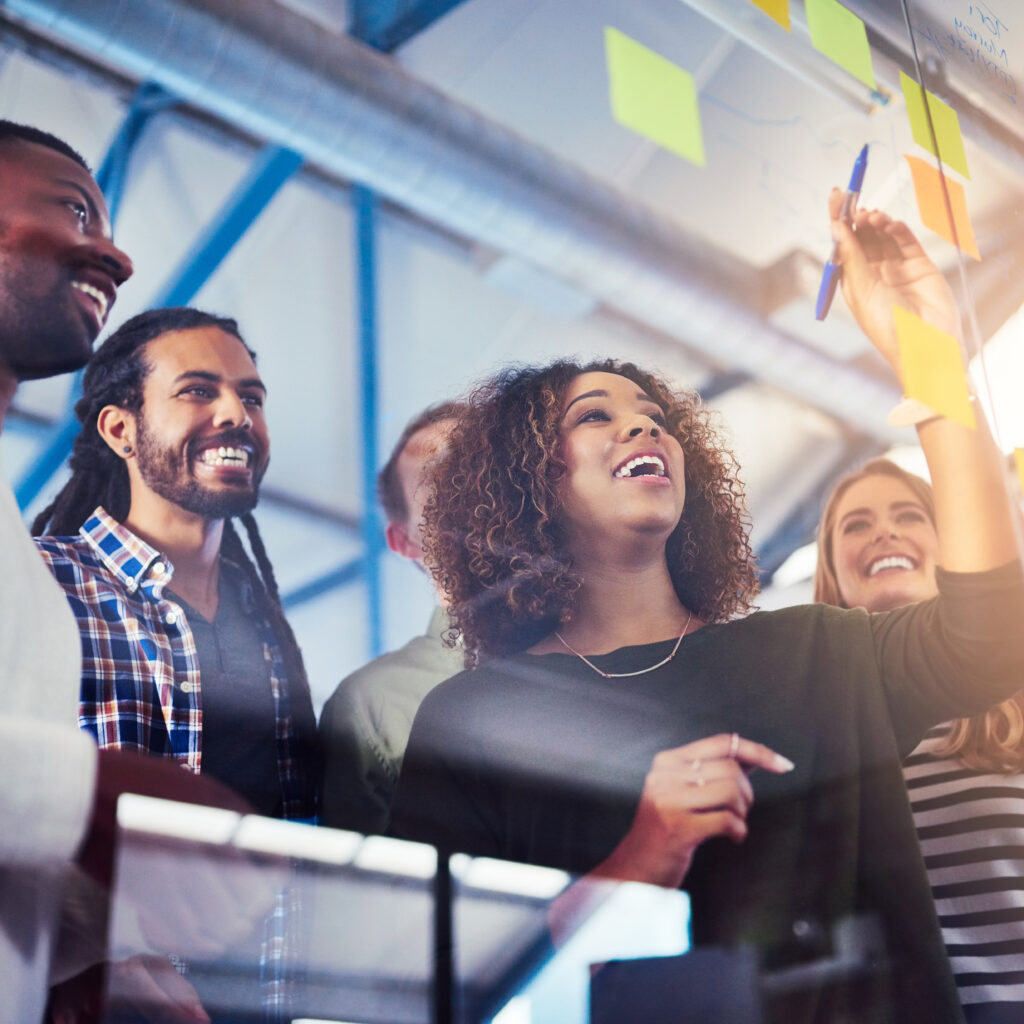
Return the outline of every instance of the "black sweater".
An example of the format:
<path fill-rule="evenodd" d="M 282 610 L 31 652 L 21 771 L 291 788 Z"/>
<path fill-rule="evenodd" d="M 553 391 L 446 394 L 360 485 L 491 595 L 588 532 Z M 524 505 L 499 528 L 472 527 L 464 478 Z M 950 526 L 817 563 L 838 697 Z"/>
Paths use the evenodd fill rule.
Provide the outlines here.
<path fill-rule="evenodd" d="M 691 893 L 695 944 L 754 944 L 767 968 L 783 966 L 808 954 L 795 937 L 827 935 L 836 920 L 863 913 L 879 923 L 887 951 L 868 990 L 827 994 L 785 1007 L 786 1020 L 956 1021 L 960 1013 L 921 861 L 899 764 L 931 723 L 980 711 L 1012 694 L 1024 678 L 1024 590 L 1017 564 L 975 576 L 939 572 L 940 598 L 875 616 L 818 605 L 761 613 L 728 624 L 707 626 L 685 638 L 673 661 L 657 670 L 629 679 L 604 679 L 572 655 L 508 657 L 454 677 L 426 698 L 415 721 L 393 809 L 392 833 L 451 849 L 586 873 L 607 856 L 629 828 L 653 754 L 720 732 L 737 732 L 791 758 L 797 769 L 785 776 L 756 771 L 752 778 L 755 796 L 744 844 L 712 839 L 699 848 L 683 886 Z M 675 641 L 625 648 L 593 659 L 606 672 L 630 671 L 658 663 Z"/>

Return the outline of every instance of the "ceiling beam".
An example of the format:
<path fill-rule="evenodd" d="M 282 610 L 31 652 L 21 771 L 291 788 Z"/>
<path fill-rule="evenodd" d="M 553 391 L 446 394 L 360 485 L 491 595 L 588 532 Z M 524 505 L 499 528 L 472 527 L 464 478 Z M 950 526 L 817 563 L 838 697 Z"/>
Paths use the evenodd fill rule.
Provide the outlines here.
<path fill-rule="evenodd" d="M 390 53 L 438 20 L 465 0 L 350 0 L 350 34 L 380 52 Z"/>
<path fill-rule="evenodd" d="M 769 323 L 760 314 L 756 270 L 609 185 L 409 75 L 401 66 L 342 33 L 335 33 L 271 0 L 154 0 L 126 5 L 118 0 L 5 0 L 4 13 L 63 45 L 98 54 L 120 74 L 152 76 L 208 114 L 236 124 L 242 131 L 296 150 L 329 173 L 365 184 L 381 196 L 460 236 L 516 256 L 591 293 L 599 301 L 723 365 L 734 367 L 889 444 L 899 435 L 885 423 L 888 410 L 898 399 L 898 389 L 857 367 L 839 363 Z"/>

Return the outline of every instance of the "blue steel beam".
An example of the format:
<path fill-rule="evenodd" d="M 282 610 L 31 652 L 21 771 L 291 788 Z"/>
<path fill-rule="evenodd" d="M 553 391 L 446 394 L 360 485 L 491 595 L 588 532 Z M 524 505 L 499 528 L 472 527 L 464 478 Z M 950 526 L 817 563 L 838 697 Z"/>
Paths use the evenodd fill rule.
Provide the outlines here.
<path fill-rule="evenodd" d="M 150 120 L 176 102 L 176 98 L 155 83 L 145 82 L 139 86 L 120 126 L 106 153 L 96 174 L 96 180 L 107 202 L 111 224 L 116 224 L 131 156 Z M 45 445 L 23 473 L 15 488 L 15 496 L 20 508 L 25 509 L 53 477 L 70 453 L 79 425 L 73 408 L 81 394 L 81 370 L 72 380 L 63 414 L 49 432 Z"/>
<path fill-rule="evenodd" d="M 358 328 L 362 458 L 361 479 L 364 512 L 362 523 L 368 603 L 369 651 L 371 657 L 376 657 L 383 652 L 383 602 L 381 560 L 385 547 L 376 498 L 376 476 L 378 461 L 378 365 L 377 310 L 377 196 L 369 189 L 358 185 L 353 188 L 352 199 L 356 223 L 355 242 L 356 283 Z"/>
<path fill-rule="evenodd" d="M 302 156 L 294 151 L 280 146 L 267 146 L 260 153 L 246 176 L 200 235 L 179 266 L 153 298 L 147 308 L 187 305 L 208 280 L 281 188 L 301 166 Z"/>
<path fill-rule="evenodd" d="M 349 34 L 381 52 L 390 53 L 465 0 L 351 0 Z"/>
<path fill-rule="evenodd" d="M 361 555 L 332 570 L 294 589 L 282 596 L 282 606 L 286 611 L 290 611 L 331 591 L 345 586 L 362 578 L 365 570 L 365 558 Z"/>
<path fill-rule="evenodd" d="M 116 223 L 124 190 L 130 158 L 144 131 L 152 118 L 177 103 L 179 99 L 155 82 L 144 82 L 138 87 L 123 121 L 108 150 L 96 174 L 96 181 L 106 200 L 111 222 Z"/>

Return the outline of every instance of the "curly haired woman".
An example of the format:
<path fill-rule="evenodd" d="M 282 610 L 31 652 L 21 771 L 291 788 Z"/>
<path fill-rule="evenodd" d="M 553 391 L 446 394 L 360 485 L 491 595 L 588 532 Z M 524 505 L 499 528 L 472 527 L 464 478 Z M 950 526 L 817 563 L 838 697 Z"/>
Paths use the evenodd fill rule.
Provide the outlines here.
<path fill-rule="evenodd" d="M 942 564 L 939 600 L 875 616 L 818 605 L 742 617 L 756 591 L 734 461 L 713 432 L 695 396 L 675 394 L 662 380 L 627 363 L 559 364 L 506 372 L 477 391 L 452 438 L 449 455 L 435 467 L 434 495 L 426 513 L 425 547 L 474 669 L 453 678 L 429 696 L 416 720 L 394 808 L 393 832 L 452 849 L 563 868 L 579 874 L 685 887 L 691 895 L 695 944 L 752 944 L 767 968 L 829 957 L 834 926 L 861 921 L 862 968 L 794 994 L 774 1007 L 773 1018 L 788 1020 L 956 1020 L 960 1008 L 945 958 L 901 777 L 900 761 L 932 722 L 982 709 L 1012 693 L 1024 665 L 1024 591 L 998 462 L 979 433 L 939 418 L 918 427 L 936 486 Z M 844 264 L 844 291 L 863 328 L 894 367 L 899 360 L 891 307 L 897 302 L 942 328 L 954 328 L 957 312 L 945 281 L 906 228 L 879 213 L 858 213 L 855 232 L 838 220 L 840 195 L 833 193 L 830 209 Z"/>

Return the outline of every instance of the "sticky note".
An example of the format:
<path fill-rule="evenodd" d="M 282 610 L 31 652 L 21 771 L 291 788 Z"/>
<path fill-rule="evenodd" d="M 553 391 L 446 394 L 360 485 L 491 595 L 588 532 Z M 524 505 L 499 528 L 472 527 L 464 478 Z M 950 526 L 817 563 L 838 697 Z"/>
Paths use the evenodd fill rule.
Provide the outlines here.
<path fill-rule="evenodd" d="M 924 321 L 914 313 L 897 306 L 893 310 L 899 342 L 904 393 L 910 398 L 916 399 L 940 414 L 975 429 L 976 423 L 968 389 L 966 375 L 958 342 L 954 337 Z"/>
<path fill-rule="evenodd" d="M 1014 458 L 1017 472 L 1022 484 L 1024 488 L 1024 449 L 1016 448 L 1014 451 Z"/>
<path fill-rule="evenodd" d="M 806 0 L 806 18 L 812 44 L 820 51 L 872 89 L 877 89 L 865 25 L 861 19 L 835 0 Z"/>
<path fill-rule="evenodd" d="M 922 158 L 904 154 L 911 168 L 920 216 L 926 226 L 974 258 L 981 260 L 967 208 L 964 188 L 960 183 L 940 173 L 938 169 Z M 944 188 L 949 191 L 949 207 L 947 211 Z M 952 212 L 953 221 L 950 223 L 949 210 Z"/>
<path fill-rule="evenodd" d="M 956 170 L 966 178 L 970 178 L 963 142 L 956 111 L 946 103 L 901 71 L 900 78 L 908 116 L 915 141 L 938 158 L 946 165 Z M 931 115 L 931 123 L 934 129 L 934 140 L 928 120 L 928 111 Z"/>
<path fill-rule="evenodd" d="M 703 167 L 706 163 L 695 82 L 688 72 L 614 28 L 605 27 L 605 44 L 613 117 L 622 124 L 695 164 Z"/>
<path fill-rule="evenodd" d="M 752 0 L 752 3 L 772 18 L 784 28 L 788 31 L 791 30 L 789 7 L 789 0 Z"/>

